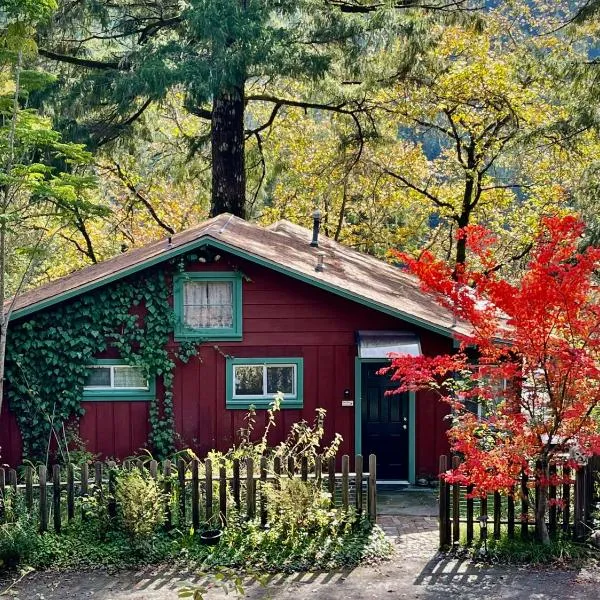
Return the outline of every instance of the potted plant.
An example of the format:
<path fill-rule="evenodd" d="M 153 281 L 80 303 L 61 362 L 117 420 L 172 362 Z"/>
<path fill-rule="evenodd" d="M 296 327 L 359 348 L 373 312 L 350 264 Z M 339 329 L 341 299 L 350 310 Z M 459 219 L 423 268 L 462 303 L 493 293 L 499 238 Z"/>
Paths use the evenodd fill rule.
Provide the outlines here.
<path fill-rule="evenodd" d="M 203 528 L 199 531 L 200 543 L 204 545 L 217 545 L 220 541 L 223 534 L 223 524 L 220 515 L 215 514 L 205 522 L 204 521 Z"/>

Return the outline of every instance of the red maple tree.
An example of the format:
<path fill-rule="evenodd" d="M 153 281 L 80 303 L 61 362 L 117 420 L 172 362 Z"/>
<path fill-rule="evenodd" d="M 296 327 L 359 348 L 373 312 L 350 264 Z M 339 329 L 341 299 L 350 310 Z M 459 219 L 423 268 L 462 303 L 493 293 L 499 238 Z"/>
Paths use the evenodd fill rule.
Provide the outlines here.
<path fill-rule="evenodd" d="M 600 402 L 600 298 L 594 277 L 600 263 L 600 250 L 592 248 L 579 252 L 583 224 L 573 216 L 545 218 L 535 240 L 528 265 L 516 282 L 505 280 L 494 264 L 494 237 L 480 226 L 471 226 L 460 232 L 466 239 L 472 260 L 456 269 L 425 251 L 418 260 L 403 254 L 397 254 L 428 291 L 434 293 L 441 304 L 470 326 L 470 334 L 459 338 L 459 349 L 453 354 L 430 357 L 394 356 L 389 370 L 400 385 L 398 391 L 435 390 L 452 408 L 452 424 L 449 435 L 452 450 L 463 457 L 460 467 L 443 475 L 448 481 L 473 484 L 473 494 L 483 496 L 496 491 L 512 494 L 524 470 L 528 475 L 536 474 L 542 483 L 536 514 L 536 530 L 539 542 L 550 543 L 545 521 L 548 503 L 549 466 L 568 462 L 573 453 L 588 455 L 600 453 L 600 435 L 596 411 Z"/>

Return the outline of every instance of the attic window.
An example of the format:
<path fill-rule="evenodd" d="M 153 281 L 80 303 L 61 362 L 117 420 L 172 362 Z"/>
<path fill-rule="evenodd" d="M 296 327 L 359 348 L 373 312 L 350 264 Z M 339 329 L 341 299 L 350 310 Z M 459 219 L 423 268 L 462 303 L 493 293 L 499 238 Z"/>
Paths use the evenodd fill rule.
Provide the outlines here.
<path fill-rule="evenodd" d="M 242 313 L 242 306 L 241 299 L 242 287 L 241 276 L 236 273 L 200 273 L 191 272 L 178 275 L 174 278 L 174 306 L 176 317 L 175 339 L 179 340 L 184 339 L 230 340 L 241 339 Z"/>
<path fill-rule="evenodd" d="M 398 331 L 359 331 L 357 335 L 358 341 L 358 356 L 362 359 L 385 359 L 389 358 L 390 353 L 407 354 L 414 356 L 421 356 L 421 351 L 419 337 L 413 333 Z"/>

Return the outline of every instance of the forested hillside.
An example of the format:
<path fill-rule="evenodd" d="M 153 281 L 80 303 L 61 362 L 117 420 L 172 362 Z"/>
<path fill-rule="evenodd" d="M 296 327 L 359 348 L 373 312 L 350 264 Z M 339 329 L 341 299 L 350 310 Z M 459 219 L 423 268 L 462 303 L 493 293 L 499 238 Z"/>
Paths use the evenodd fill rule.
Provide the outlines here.
<path fill-rule="evenodd" d="M 413 0 L 374 2 L 367 0 L 4 0 L 0 8 L 0 175 L 2 187 L 0 233 L 4 299 L 22 289 L 178 231 L 224 211 L 266 224 L 284 218 L 309 226 L 313 209 L 321 209 L 326 234 L 351 246 L 385 258 L 392 247 L 413 253 L 426 246 L 455 263 L 470 260 L 463 241 L 455 232 L 466 224 L 483 223 L 499 234 L 497 266 L 517 270 L 528 252 L 541 215 L 581 212 L 588 226 L 587 243 L 598 240 L 596 193 L 599 187 L 598 86 L 597 75 L 598 3 L 589 1 L 519 0 Z"/>

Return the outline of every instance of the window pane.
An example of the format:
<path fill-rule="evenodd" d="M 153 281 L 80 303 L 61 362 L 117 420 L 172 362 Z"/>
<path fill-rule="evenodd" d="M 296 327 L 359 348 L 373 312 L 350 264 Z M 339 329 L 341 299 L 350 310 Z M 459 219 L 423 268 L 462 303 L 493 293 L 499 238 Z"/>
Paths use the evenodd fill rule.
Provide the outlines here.
<path fill-rule="evenodd" d="M 87 373 L 86 378 L 85 387 L 111 387 L 110 374 L 110 367 L 87 367 Z"/>
<path fill-rule="evenodd" d="M 263 365 L 249 366 L 234 366 L 235 395 L 264 395 L 263 388 Z"/>
<path fill-rule="evenodd" d="M 294 394 L 294 366 L 267 366 L 267 394 L 273 394 L 280 392 L 287 394 Z"/>
<path fill-rule="evenodd" d="M 147 388 L 148 384 L 147 380 L 141 367 L 121 366 L 114 366 L 114 387 L 119 388 Z"/>
<path fill-rule="evenodd" d="M 211 328 L 228 328 L 233 327 L 233 282 L 213 282 L 189 281 L 184 283 L 184 322 L 186 326 L 196 329 Z"/>

